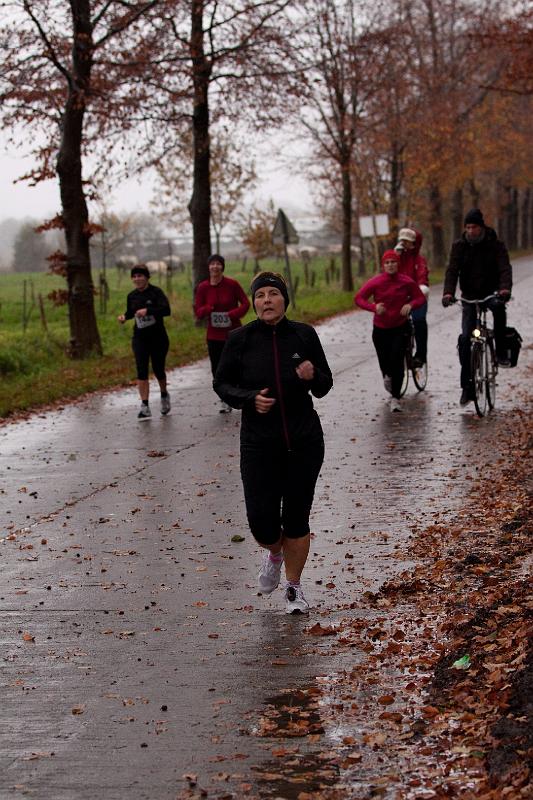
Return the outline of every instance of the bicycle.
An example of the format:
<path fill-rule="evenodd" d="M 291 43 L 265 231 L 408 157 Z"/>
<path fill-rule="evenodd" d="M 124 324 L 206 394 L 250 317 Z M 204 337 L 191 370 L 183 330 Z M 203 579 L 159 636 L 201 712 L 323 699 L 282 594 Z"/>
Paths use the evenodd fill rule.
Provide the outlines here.
<path fill-rule="evenodd" d="M 471 352 L 470 359 L 471 378 L 473 391 L 473 399 L 477 415 L 482 418 L 485 414 L 487 407 L 491 410 L 495 407 L 496 399 L 496 377 L 498 373 L 498 361 L 496 355 L 494 333 L 488 326 L 486 317 L 488 308 L 482 304 L 499 295 L 492 294 L 482 299 L 468 300 L 462 297 L 460 302 L 476 306 L 476 321 L 470 337 Z M 453 302 L 457 302 L 457 298 L 453 298 Z"/>
<path fill-rule="evenodd" d="M 415 363 L 416 344 L 413 320 L 409 318 L 410 328 L 409 342 L 406 350 L 404 362 L 404 377 L 399 396 L 403 397 L 407 390 L 409 382 L 409 375 L 412 374 L 413 381 L 418 391 L 422 391 L 426 388 L 428 377 L 428 369 L 427 360 L 422 366 Z"/>

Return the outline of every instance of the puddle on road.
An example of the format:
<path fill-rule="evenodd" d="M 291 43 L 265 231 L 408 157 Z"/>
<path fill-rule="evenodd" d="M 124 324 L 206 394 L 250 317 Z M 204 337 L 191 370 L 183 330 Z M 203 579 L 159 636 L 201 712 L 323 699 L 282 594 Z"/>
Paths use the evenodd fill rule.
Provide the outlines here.
<path fill-rule="evenodd" d="M 265 707 L 256 727 L 251 731 L 254 736 L 270 738 L 274 742 L 271 751 L 273 758 L 252 769 L 256 776 L 255 789 L 261 798 L 283 798 L 287 800 L 296 800 L 304 792 L 312 795 L 317 792 L 335 785 L 339 777 L 339 771 L 334 755 L 323 750 L 324 729 L 319 709 L 322 691 L 318 686 L 299 689 L 287 689 L 265 700 Z M 275 739 L 284 740 L 276 745 Z"/>

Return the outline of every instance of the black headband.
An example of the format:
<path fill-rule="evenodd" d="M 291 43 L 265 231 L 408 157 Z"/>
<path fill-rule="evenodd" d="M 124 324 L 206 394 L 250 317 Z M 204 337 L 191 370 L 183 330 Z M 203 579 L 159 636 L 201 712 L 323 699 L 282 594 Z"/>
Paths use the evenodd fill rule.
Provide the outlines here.
<path fill-rule="evenodd" d="M 251 289 L 252 302 L 255 311 L 255 293 L 260 289 L 268 286 L 277 288 L 284 298 L 285 304 L 285 311 L 290 303 L 287 287 L 284 281 L 280 278 L 272 273 L 265 273 L 257 276 L 257 278 L 252 282 Z"/>

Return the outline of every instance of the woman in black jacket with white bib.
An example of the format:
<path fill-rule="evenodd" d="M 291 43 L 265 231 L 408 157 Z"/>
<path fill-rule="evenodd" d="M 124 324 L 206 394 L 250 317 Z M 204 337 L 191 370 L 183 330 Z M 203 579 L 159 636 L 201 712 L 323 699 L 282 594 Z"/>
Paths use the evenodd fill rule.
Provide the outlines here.
<path fill-rule="evenodd" d="M 279 585 L 283 561 L 287 580 L 285 595 L 287 613 L 307 613 L 309 608 L 301 587 L 300 578 L 308 556 L 310 540 L 309 517 L 316 483 L 324 457 L 324 441 L 321 425 L 310 395 L 321 398 L 332 388 L 332 375 L 317 334 L 311 326 L 288 320 L 285 315 L 289 300 L 286 284 L 281 275 L 265 271 L 255 278 L 251 288 L 252 300 L 258 319 L 231 333 L 224 350 L 214 380 L 214 389 L 224 402 L 242 410 L 241 441 L 241 469 L 248 521 L 254 538 L 266 550 L 259 575 L 259 588 L 262 593 L 269 594 Z"/>

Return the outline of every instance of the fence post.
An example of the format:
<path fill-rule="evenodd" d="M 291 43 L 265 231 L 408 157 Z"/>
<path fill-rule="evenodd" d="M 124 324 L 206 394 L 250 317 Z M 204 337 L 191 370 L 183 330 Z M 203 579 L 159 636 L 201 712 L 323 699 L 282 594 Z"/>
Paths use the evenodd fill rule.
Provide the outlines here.
<path fill-rule="evenodd" d="M 38 293 L 38 299 L 39 309 L 42 326 L 46 333 L 48 333 L 48 330 L 46 316 L 44 306 L 43 298 L 41 293 Z"/>
<path fill-rule="evenodd" d="M 22 321 L 23 333 L 27 332 L 26 331 L 27 323 L 26 315 L 27 295 L 27 282 L 25 278 L 23 281 L 23 302 Z"/>

